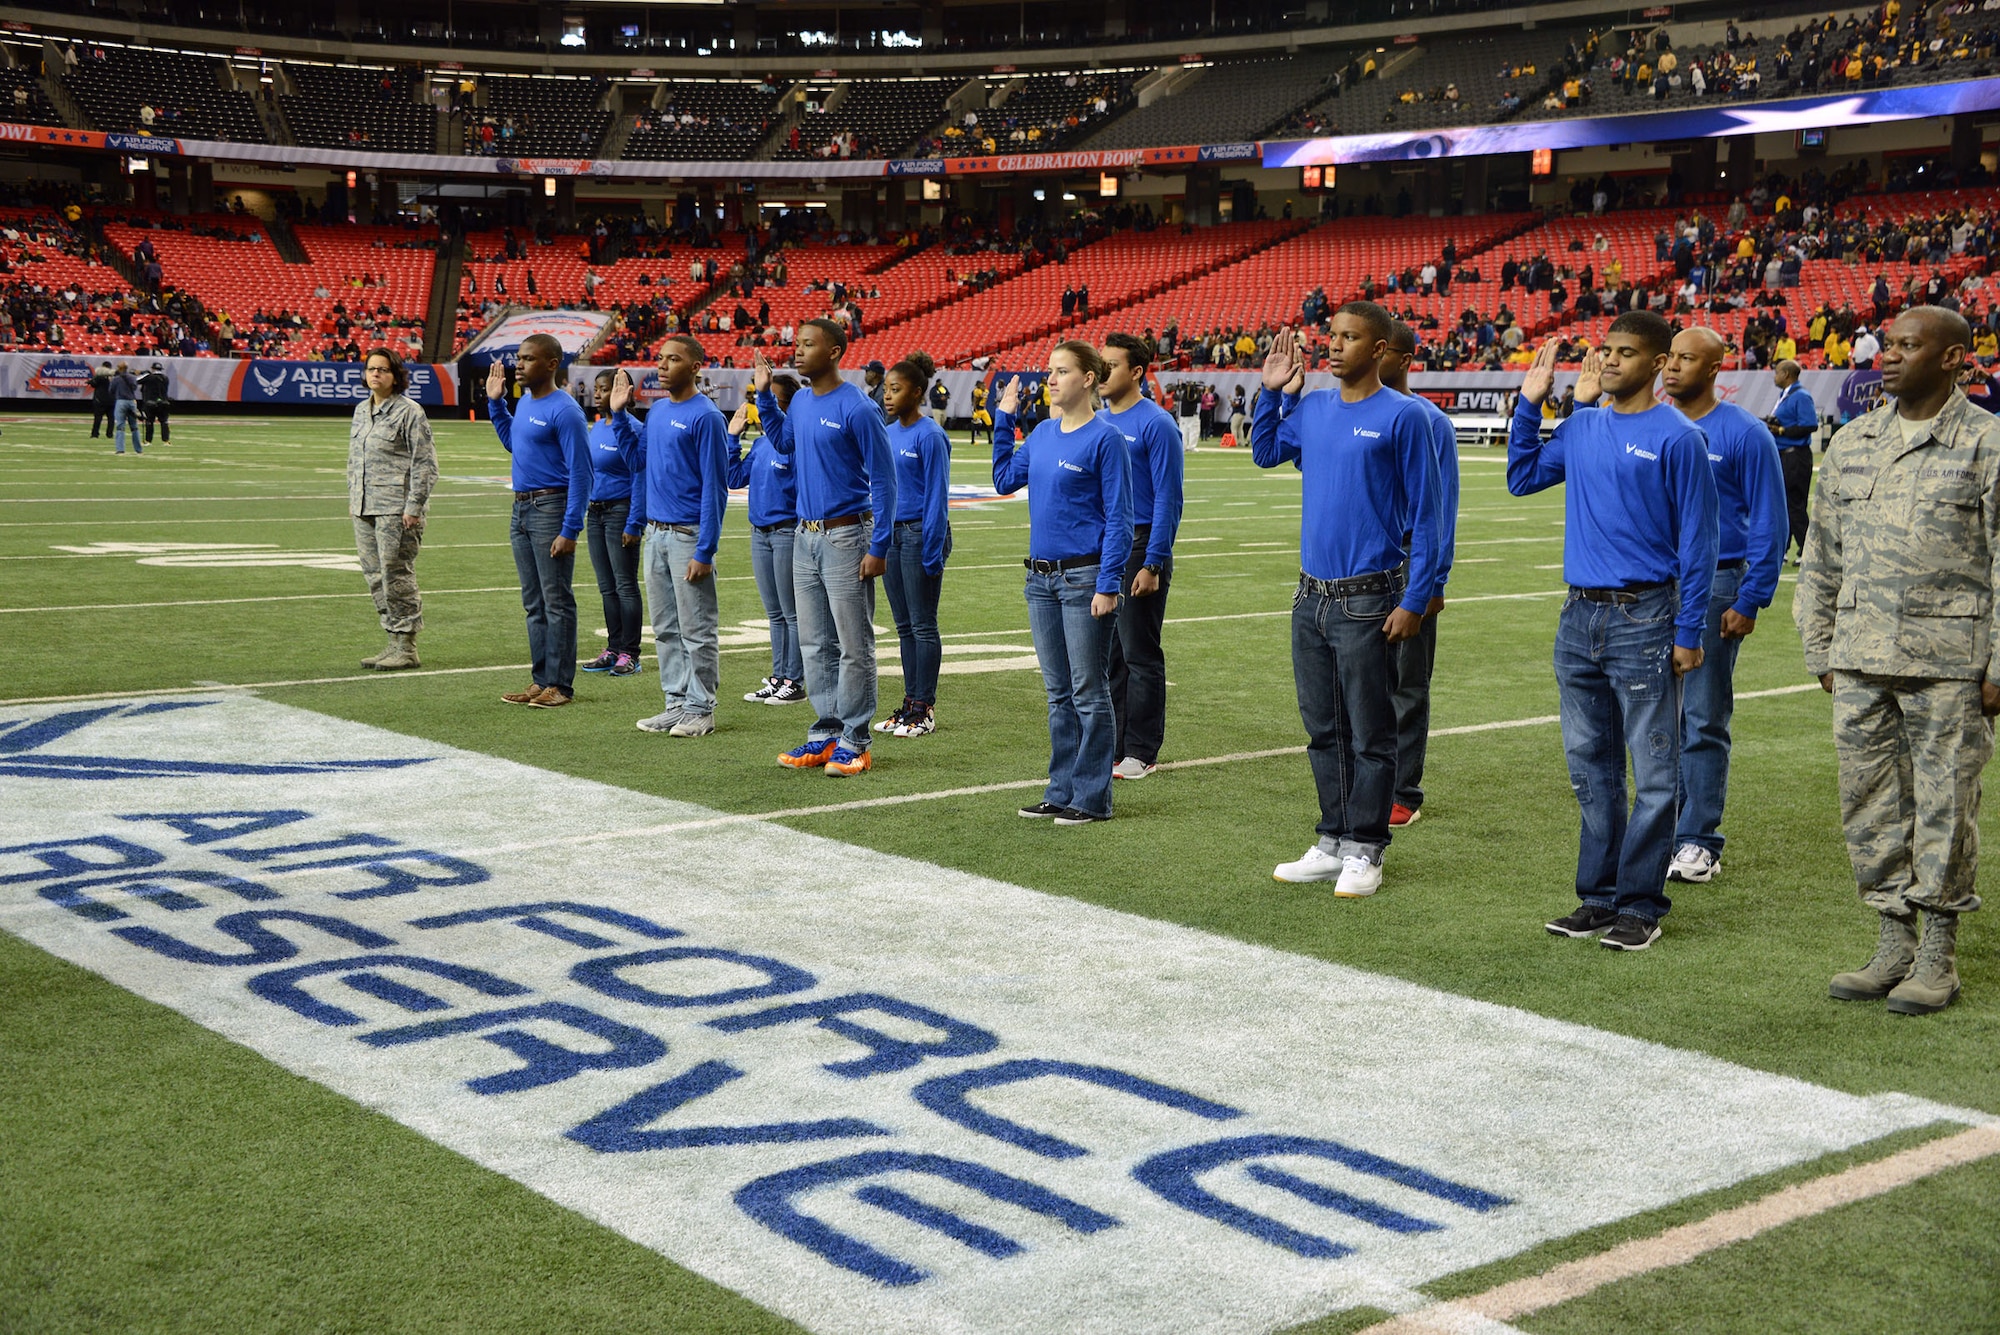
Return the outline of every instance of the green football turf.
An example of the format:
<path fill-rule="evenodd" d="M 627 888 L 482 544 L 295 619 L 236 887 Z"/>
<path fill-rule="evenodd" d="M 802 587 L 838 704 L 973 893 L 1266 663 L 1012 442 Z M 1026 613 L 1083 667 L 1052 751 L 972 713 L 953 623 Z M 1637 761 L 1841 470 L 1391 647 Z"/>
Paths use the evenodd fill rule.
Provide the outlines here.
<path fill-rule="evenodd" d="M 1874 926 L 1855 898 L 1839 834 L 1827 698 L 1815 690 L 1739 701 L 1725 874 L 1711 887 L 1680 887 L 1660 945 L 1635 957 L 1548 937 L 1539 924 L 1571 906 L 1577 819 L 1553 722 L 1433 738 L 1423 821 L 1395 840 L 1382 894 L 1358 903 L 1271 881 L 1270 868 L 1311 844 L 1316 807 L 1302 754 L 1181 768 L 1118 787 L 1118 820 L 1075 831 L 1013 818 L 1031 788 L 787 819 L 796 828 L 1862 1093 L 1896 1090 L 2000 1114 L 2000 947 L 1983 914 L 1965 924 L 1959 1003 L 1924 1020 L 1826 999 L 1825 978 L 1867 958 Z M 381 643 L 359 575 L 290 565 L 211 569 L 139 565 L 135 555 L 58 552 L 99 543 L 266 544 L 279 553 L 347 553 L 343 420 L 183 417 L 174 444 L 121 460 L 72 416 L 5 420 L 0 440 L 1 697 L 10 701 L 254 682 L 269 699 L 725 811 L 762 812 L 1040 777 L 1048 754 L 1039 674 L 1018 670 L 945 675 L 934 736 L 878 743 L 878 770 L 851 784 L 777 769 L 773 756 L 802 738 L 806 712 L 737 703 L 769 668 L 763 647 L 725 648 L 719 732 L 694 742 L 642 735 L 631 724 L 660 708 L 656 677 L 580 677 L 576 705 L 558 712 L 508 709 L 496 697 L 527 682 L 525 638 L 507 537 L 506 457 L 484 423 L 436 422 L 442 474 L 417 575 L 426 594 L 423 672 L 371 677 L 355 661 Z M 786 1324 L 698 1277 L 165 1011 L 9 938 L 0 940 L 0 1163 L 0 1330 L 766 1330 Z M 2000 1171 L 1989 1161 L 1521 1321 L 1531 1330 L 2000 1330 L 1992 1239 L 2000 1234 Z M 1298 478 L 1290 468 L 1261 474 L 1244 453 L 1207 450 L 1188 459 L 1188 504 L 1169 609 L 1169 762 L 1301 746 L 1284 617 L 1297 568 Z M 1561 582 L 1561 493 L 1509 498 L 1496 450 L 1465 461 L 1457 563 L 1441 628 L 1432 722 L 1441 730 L 1555 714 L 1549 653 Z M 1016 502 L 958 511 L 940 618 L 948 644 L 1029 646 L 1020 582 L 1027 509 Z M 1738 662 L 1738 693 L 1804 684 L 1787 582 Z M 760 620 L 741 508 L 731 510 L 718 562 L 724 626 Z M 1645 1154 L 1645 1127 L 1578 1127 L 1577 1153 Z M 579 560 L 584 657 L 601 644 L 595 585 Z M 987 448 L 959 441 L 958 482 L 987 478 Z"/>

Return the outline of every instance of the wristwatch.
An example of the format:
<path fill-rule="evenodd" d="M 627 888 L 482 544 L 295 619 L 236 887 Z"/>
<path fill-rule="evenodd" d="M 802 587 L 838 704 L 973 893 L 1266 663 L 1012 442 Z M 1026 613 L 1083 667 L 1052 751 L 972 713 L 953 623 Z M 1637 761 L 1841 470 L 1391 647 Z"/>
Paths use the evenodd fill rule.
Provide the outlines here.
<path fill-rule="evenodd" d="M 1163 567 L 1161 563 L 1149 562 L 1142 565 L 1141 569 L 1146 572 L 1158 577 L 1162 572 Z"/>

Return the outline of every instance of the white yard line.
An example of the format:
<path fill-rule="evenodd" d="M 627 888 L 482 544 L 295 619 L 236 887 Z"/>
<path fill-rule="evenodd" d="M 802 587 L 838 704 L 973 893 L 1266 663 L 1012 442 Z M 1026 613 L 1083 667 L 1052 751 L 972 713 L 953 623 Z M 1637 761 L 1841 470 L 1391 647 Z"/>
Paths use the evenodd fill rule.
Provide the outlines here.
<path fill-rule="evenodd" d="M 1420 1308 L 1369 1328 L 1363 1335 L 1487 1335 L 1514 1328 L 1499 1324 L 1590 1294 L 1606 1285 L 1689 1263 L 1702 1255 L 1780 1227 L 1907 1186 L 1937 1173 L 2000 1155 L 2000 1125 L 1982 1125 L 1823 1177 L 1791 1185 L 1762 1198 L 1650 1237 L 1628 1241 L 1600 1254 L 1560 1265 L 1542 1274 L 1504 1284 L 1473 1296 Z"/>

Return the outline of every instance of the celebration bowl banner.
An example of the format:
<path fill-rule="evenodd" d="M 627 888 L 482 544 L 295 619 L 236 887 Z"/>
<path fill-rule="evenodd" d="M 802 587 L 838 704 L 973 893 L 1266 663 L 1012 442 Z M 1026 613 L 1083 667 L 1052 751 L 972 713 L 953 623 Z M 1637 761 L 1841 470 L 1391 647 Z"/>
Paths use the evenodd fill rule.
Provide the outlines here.
<path fill-rule="evenodd" d="M 599 311 L 560 309 L 521 312 L 507 317 L 473 342 L 466 350 L 471 356 L 489 361 L 495 358 L 511 363 L 522 342 L 533 335 L 546 335 L 555 338 L 561 346 L 566 360 L 574 357 L 601 334 L 610 321 L 610 314 Z"/>
<path fill-rule="evenodd" d="M 1445 158 L 1696 138 L 1710 138 L 1962 114 L 2000 108 L 2000 77 L 1950 83 L 1880 89 L 1868 92 L 1629 115 L 1498 124 L 1415 133 L 1386 133 L 1264 143 L 1261 165 L 1268 168 L 1342 164 L 1368 161 Z"/>

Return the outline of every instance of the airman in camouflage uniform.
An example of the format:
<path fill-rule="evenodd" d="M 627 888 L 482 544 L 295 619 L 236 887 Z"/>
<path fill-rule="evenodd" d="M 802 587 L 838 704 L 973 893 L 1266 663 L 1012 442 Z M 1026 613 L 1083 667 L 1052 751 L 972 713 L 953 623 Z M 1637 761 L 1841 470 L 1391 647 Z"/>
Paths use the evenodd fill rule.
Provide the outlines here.
<path fill-rule="evenodd" d="M 1943 1009 L 1956 994 L 1955 947 L 1958 916 L 1980 907 L 1975 884 L 1981 773 L 1993 750 L 1992 716 L 2000 707 L 2000 665 L 1992 664 L 2000 554 L 2000 420 L 1970 404 L 1955 383 L 1970 343 L 1969 328 L 1957 312 L 1920 306 L 1897 317 L 1884 340 L 1883 385 L 1895 398 L 1847 425 L 1834 438 L 1821 468 L 1794 605 L 1807 666 L 1832 694 L 1842 816 L 1850 859 L 1863 901 L 1880 915 L 1879 945 L 1868 965 L 1832 979 L 1830 995 L 1852 1000 L 1885 998 L 1891 1011 L 1917 1015 Z"/>
<path fill-rule="evenodd" d="M 432 434 L 423 410 L 404 394 L 408 378 L 399 355 L 380 348 L 368 354 L 364 373 L 371 395 L 356 406 L 350 429 L 348 468 L 349 500 L 358 557 L 389 642 L 383 651 L 362 661 L 362 667 L 388 671 L 420 666 L 414 641 L 422 626 L 421 597 L 413 574 L 429 499 L 438 474 Z"/>

